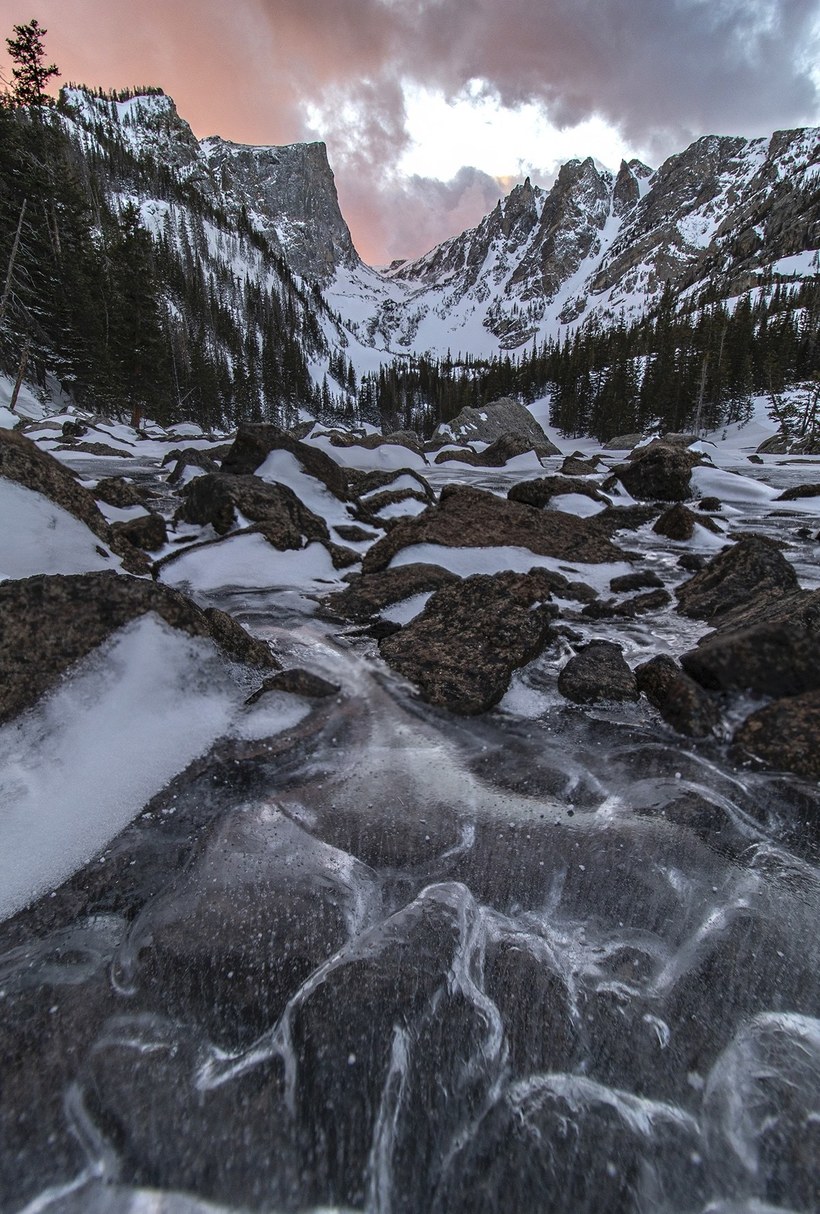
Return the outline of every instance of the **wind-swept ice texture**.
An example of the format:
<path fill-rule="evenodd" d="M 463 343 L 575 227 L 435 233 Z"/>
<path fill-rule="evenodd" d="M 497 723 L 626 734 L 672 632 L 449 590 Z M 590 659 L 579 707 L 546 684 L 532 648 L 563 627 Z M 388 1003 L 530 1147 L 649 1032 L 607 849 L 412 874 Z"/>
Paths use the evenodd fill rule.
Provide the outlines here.
<path fill-rule="evenodd" d="M 149 615 L 121 630 L 112 640 L 80 663 L 73 674 L 35 708 L 0 729 L 0 917 L 6 917 L 66 878 L 74 869 L 91 858 L 140 811 L 148 800 L 227 729 L 239 693 L 210 641 L 189 638 Z"/>

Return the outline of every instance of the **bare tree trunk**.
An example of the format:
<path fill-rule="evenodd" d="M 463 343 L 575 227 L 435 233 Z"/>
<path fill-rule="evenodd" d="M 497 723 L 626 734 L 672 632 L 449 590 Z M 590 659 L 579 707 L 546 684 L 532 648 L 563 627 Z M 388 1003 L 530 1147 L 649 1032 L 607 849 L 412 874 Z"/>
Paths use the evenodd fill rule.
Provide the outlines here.
<path fill-rule="evenodd" d="M 31 346 L 31 338 L 29 335 L 25 342 L 21 356 L 16 380 L 9 406 L 10 412 L 14 413 L 17 401 L 24 377 Z"/>
<path fill-rule="evenodd" d="M 14 269 L 19 247 L 22 229 L 28 198 L 24 198 L 11 251 L 3 293 L 0 303 L 0 325 L 2 323 L 6 310 L 11 291 Z"/>

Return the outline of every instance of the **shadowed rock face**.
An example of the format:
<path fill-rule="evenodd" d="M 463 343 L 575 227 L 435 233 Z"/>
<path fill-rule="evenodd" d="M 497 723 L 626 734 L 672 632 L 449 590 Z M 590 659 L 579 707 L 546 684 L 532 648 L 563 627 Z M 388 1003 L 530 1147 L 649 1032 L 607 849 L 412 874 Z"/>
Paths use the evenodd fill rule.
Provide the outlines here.
<path fill-rule="evenodd" d="M 424 610 L 400 632 L 382 641 L 379 651 L 394 669 L 417 684 L 425 700 L 469 716 L 484 711 L 499 701 L 508 687 L 512 671 L 538 655 L 550 638 L 554 611 L 543 604 L 550 592 L 535 571 L 529 575 L 505 574 L 469 577 L 435 592 Z"/>
<path fill-rule="evenodd" d="M 716 704 L 693 679 L 688 676 L 672 658 L 666 655 L 660 655 L 634 669 L 638 688 L 658 711 L 666 722 L 678 732 L 693 737 L 706 737 L 712 733 L 720 721 L 720 714 Z"/>
<path fill-rule="evenodd" d="M 385 568 L 401 549 L 413 544 L 430 543 L 453 547 L 480 547 L 498 545 L 522 546 L 537 554 L 590 563 L 625 560 L 625 555 L 596 526 L 594 520 L 580 518 L 557 511 L 547 512 L 499 498 L 491 493 L 453 484 L 443 488 L 438 505 L 411 519 L 402 520 L 366 554 L 362 567 L 364 572 L 374 572 Z"/>
<path fill-rule="evenodd" d="M 690 497 L 690 484 L 692 468 L 702 461 L 700 455 L 667 443 L 653 442 L 628 462 L 615 468 L 614 473 L 632 496 L 640 500 L 683 501 Z"/>
<path fill-rule="evenodd" d="M 747 690 L 770 695 L 795 695 L 820 688 L 820 591 L 813 592 L 797 590 L 771 602 L 740 608 L 719 617 L 717 629 L 681 658 L 683 668 L 705 688 L 723 690 Z"/>
<path fill-rule="evenodd" d="M 757 760 L 768 768 L 793 771 L 809 780 L 820 780 L 820 689 L 800 695 L 778 699 L 747 718 L 734 735 L 733 746 L 739 757 Z"/>
<path fill-rule="evenodd" d="M 568 662 L 559 675 L 558 688 L 561 694 L 579 704 L 593 703 L 606 700 L 623 701 L 633 701 L 639 698 L 635 677 L 624 659 L 619 645 L 608 641 L 592 641 Z"/>
<path fill-rule="evenodd" d="M 0 476 L 41 494 L 83 523 L 122 558 L 124 568 L 133 573 L 147 573 L 150 568 L 144 557 L 127 538 L 114 532 L 102 514 L 92 493 L 84 487 L 51 455 L 38 448 L 34 442 L 16 431 L 0 430 Z"/>
<path fill-rule="evenodd" d="M 330 594 L 324 600 L 325 606 L 332 612 L 354 622 L 365 622 L 391 604 L 396 603 L 417 594 L 435 591 L 450 583 L 459 580 L 455 574 L 438 566 L 416 563 L 382 571 L 353 577 L 347 589 Z"/>
<path fill-rule="evenodd" d="M 216 473 L 196 478 L 185 487 L 183 503 L 179 510 L 179 517 L 188 523 L 211 524 L 218 534 L 226 534 L 236 523 L 236 510 L 251 521 L 257 523 L 271 544 L 281 550 L 300 549 L 309 541 L 329 542 L 329 533 L 325 521 L 306 507 L 289 487 L 279 484 L 270 484 L 254 476 L 238 476 Z"/>
<path fill-rule="evenodd" d="M 751 535 L 712 558 L 706 566 L 676 591 L 680 612 L 694 618 L 717 621 L 731 611 L 774 601 L 798 588 L 798 580 L 794 569 L 774 542 L 764 537 Z"/>
<path fill-rule="evenodd" d="M 336 496 L 343 500 L 348 498 L 348 477 L 344 469 L 325 453 L 316 447 L 301 442 L 291 434 L 272 424 L 260 423 L 246 423 L 239 426 L 233 445 L 222 460 L 221 471 L 233 475 L 249 475 L 254 473 L 273 450 L 285 450 L 294 455 L 308 474 L 320 480 Z"/>
<path fill-rule="evenodd" d="M 0 723 L 29 707 L 62 676 L 65 671 L 123 625 L 151 611 L 168 623 L 192 636 L 211 638 L 233 659 L 270 669 L 278 665 L 267 645 L 251 637 L 232 617 L 214 608 L 203 611 L 182 594 L 145 581 L 106 571 L 66 576 L 38 576 L 0 583 Z"/>

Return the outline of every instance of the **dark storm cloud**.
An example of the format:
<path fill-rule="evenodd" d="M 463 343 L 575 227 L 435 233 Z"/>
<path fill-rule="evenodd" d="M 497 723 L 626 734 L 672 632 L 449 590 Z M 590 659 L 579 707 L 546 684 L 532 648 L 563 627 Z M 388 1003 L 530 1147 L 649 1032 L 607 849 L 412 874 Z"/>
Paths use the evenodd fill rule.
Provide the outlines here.
<path fill-rule="evenodd" d="M 393 255 L 397 216 L 413 224 L 402 244 L 405 252 L 420 252 L 425 242 L 446 236 L 471 199 L 483 206 L 493 188 L 459 174 L 449 186 L 412 181 L 402 199 L 393 171 L 408 141 L 402 84 L 413 83 L 456 97 L 477 84 L 506 107 L 535 102 L 557 126 L 570 126 L 595 114 L 618 128 L 625 140 L 657 160 L 704 132 L 754 134 L 818 119 L 818 90 L 810 69 L 818 59 L 819 0 L 238 0 L 229 6 L 213 0 L 38 0 L 38 17 L 49 29 L 48 48 L 67 76 L 93 84 L 161 83 L 200 135 L 215 133 L 250 142 L 286 142 L 312 135 L 310 106 L 317 107 L 354 236 L 369 257 Z M 30 19 L 28 0 L 12 0 L 8 24 Z"/>

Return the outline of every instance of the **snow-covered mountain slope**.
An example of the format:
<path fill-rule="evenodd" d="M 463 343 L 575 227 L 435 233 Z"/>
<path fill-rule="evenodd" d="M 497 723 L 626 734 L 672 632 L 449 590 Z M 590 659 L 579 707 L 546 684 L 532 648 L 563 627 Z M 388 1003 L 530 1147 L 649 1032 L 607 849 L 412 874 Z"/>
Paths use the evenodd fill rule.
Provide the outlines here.
<path fill-rule="evenodd" d="M 143 222 L 160 237 L 168 226 L 162 210 L 171 202 L 178 227 L 192 197 L 212 209 L 222 236 L 208 235 L 208 255 L 224 261 L 224 269 L 238 279 L 257 279 L 250 237 L 259 237 L 314 294 L 307 302 L 328 345 L 341 346 L 360 375 L 399 355 L 459 353 L 485 357 L 516 350 L 591 323 L 606 326 L 637 318 L 657 303 L 668 283 L 682 299 L 730 298 L 772 279 L 785 281 L 818 272 L 820 241 L 820 129 L 785 130 L 760 139 L 708 135 L 653 170 L 635 159 L 612 174 L 589 158 L 565 163 L 549 191 L 524 181 L 475 226 L 416 259 L 379 272 L 359 260 L 340 207 L 323 143 L 251 148 L 214 137 L 198 141 L 170 98 L 156 93 L 115 101 L 75 88 L 64 93 L 63 113 L 86 148 L 116 160 L 118 149 L 156 168 L 149 199 L 141 198 Z M 315 377 L 319 383 L 328 365 L 317 353 Z"/>
<path fill-rule="evenodd" d="M 623 163 L 616 177 L 588 159 L 565 164 L 549 192 L 527 182 L 516 187 L 479 225 L 440 245 L 418 260 L 401 264 L 381 279 L 364 283 L 362 274 L 341 269 L 325 293 L 332 305 L 347 316 L 358 339 L 399 350 L 492 354 L 566 332 L 590 321 L 604 325 L 634 319 L 658 302 L 667 283 L 678 293 L 727 298 L 759 285 L 766 277 L 789 279 L 817 273 L 820 242 L 820 129 L 779 132 L 759 140 L 707 136 L 666 161 L 656 173 L 638 161 Z M 373 307 L 363 307 L 368 288 L 372 292 Z M 355 308 L 348 303 L 358 293 Z"/>
<path fill-rule="evenodd" d="M 135 157 L 152 159 L 171 173 L 180 184 L 187 184 L 230 217 L 247 219 L 288 262 L 292 270 L 306 280 L 325 279 L 337 266 L 358 264 L 349 229 L 340 212 L 334 181 L 323 142 L 274 147 L 241 145 L 213 137 L 198 142 L 187 122 L 179 116 L 173 100 L 161 93 L 142 94 L 119 101 L 93 95 L 84 89 L 68 89 L 63 92 L 64 114 L 79 130 L 86 145 L 107 148 L 122 146 Z"/>

